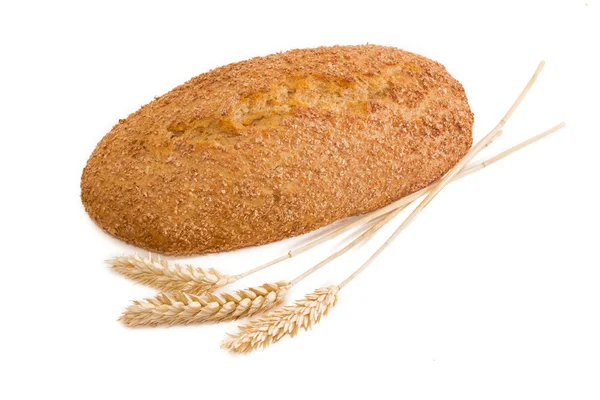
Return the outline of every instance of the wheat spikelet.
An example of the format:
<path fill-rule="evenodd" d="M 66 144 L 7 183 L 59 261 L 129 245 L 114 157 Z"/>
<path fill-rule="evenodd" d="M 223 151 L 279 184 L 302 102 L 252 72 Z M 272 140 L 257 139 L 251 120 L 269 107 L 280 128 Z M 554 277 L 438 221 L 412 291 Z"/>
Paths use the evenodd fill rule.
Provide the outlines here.
<path fill-rule="evenodd" d="M 222 343 L 221 347 L 236 353 L 248 353 L 254 350 L 265 347 L 280 340 L 285 335 L 295 336 L 300 329 L 308 330 L 324 316 L 328 314 L 329 310 L 336 304 L 339 287 L 334 285 L 329 287 L 318 289 L 301 300 L 296 301 L 295 305 L 283 307 L 251 321 L 246 325 L 239 326 L 239 332 L 232 334 Z"/>
<path fill-rule="evenodd" d="M 136 301 L 126 309 L 119 320 L 129 327 L 145 325 L 149 326 L 183 324 L 207 322 L 217 322 L 247 317 L 266 311 L 281 303 L 289 286 L 289 282 L 283 281 L 237 291 L 232 293 L 213 294 L 209 293 L 203 296 L 198 296 L 179 291 L 168 293 L 162 293 L 153 298 L 149 298 L 141 301 Z"/>
<path fill-rule="evenodd" d="M 208 269 L 196 268 L 189 265 L 170 264 L 164 259 L 153 260 L 150 258 L 143 258 L 137 255 L 133 256 L 116 257 L 107 261 L 114 270 L 133 280 L 160 290 L 165 292 L 180 291 L 192 294 L 199 295 L 217 289 L 237 280 L 237 276 L 228 276 L 223 274 L 212 268 Z"/>

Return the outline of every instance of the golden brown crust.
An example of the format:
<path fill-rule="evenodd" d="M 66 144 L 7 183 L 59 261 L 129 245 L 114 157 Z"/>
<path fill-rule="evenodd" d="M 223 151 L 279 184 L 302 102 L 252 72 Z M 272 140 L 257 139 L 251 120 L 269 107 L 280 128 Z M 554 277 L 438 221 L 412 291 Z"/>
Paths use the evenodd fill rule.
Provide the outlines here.
<path fill-rule="evenodd" d="M 229 250 L 276 241 L 310 231 L 346 217 L 379 208 L 427 185 L 448 171 L 471 147 L 473 118 L 462 86 L 439 64 L 421 56 L 390 47 L 363 45 L 294 50 L 231 64 L 200 75 L 153 101 L 117 124 L 99 143 L 83 172 L 81 187 L 82 202 L 94 221 L 110 234 L 142 248 L 169 255 L 197 254 Z"/>

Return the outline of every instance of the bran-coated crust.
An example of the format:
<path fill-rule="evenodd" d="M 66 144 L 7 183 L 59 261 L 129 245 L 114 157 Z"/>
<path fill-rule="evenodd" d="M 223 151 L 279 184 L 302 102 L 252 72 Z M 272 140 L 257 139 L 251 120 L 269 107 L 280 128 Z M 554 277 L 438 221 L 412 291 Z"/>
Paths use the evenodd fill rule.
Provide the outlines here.
<path fill-rule="evenodd" d="M 346 217 L 374 210 L 424 187 L 440 177 L 459 161 L 471 146 L 473 117 L 462 86 L 437 62 L 396 48 L 373 45 L 359 45 L 293 50 L 227 65 L 200 75 L 146 105 L 120 122 L 100 141 L 84 169 L 81 184 L 81 198 L 87 212 L 100 227 L 117 238 L 151 251 L 169 255 L 184 255 L 223 251 L 267 243 L 305 233 Z"/>

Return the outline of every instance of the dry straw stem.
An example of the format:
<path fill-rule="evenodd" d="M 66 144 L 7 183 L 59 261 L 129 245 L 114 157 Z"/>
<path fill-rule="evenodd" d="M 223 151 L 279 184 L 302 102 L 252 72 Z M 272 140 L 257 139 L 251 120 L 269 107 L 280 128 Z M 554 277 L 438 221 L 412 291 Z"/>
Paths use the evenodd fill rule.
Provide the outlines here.
<path fill-rule="evenodd" d="M 357 245 L 370 237 L 405 208 L 403 207 L 385 215 L 382 219 L 372 226 L 364 231 L 363 233 L 341 249 L 326 258 L 294 279 L 290 282 L 293 286 L 311 274 L 315 272 L 330 262 L 344 254 Z"/>
<path fill-rule="evenodd" d="M 276 282 L 229 293 L 215 294 L 209 293 L 203 296 L 197 296 L 182 292 L 162 293 L 153 298 L 149 298 L 141 301 L 136 301 L 125 310 L 120 319 L 128 327 L 200 323 L 207 322 L 219 322 L 252 316 L 269 310 L 282 302 L 286 292 L 290 285 L 287 281 Z"/>
<path fill-rule="evenodd" d="M 428 194 L 382 246 L 362 265 L 352 274 L 339 285 L 326 288 L 319 289 L 302 301 L 297 302 L 294 306 L 285 307 L 280 310 L 275 310 L 262 317 L 256 319 L 241 327 L 238 333 L 229 336 L 223 343 L 221 347 L 237 353 L 247 353 L 259 348 L 263 348 L 279 340 L 286 335 L 294 336 L 300 328 L 307 329 L 320 320 L 336 303 L 338 291 L 358 275 L 433 199 L 464 167 L 475 155 L 497 137 L 501 129 L 520 103 L 534 82 L 544 65 L 542 60 L 530 81 L 507 113 L 496 127 L 469 151 L 465 157 L 453 168 L 430 190 Z M 521 147 L 517 146 L 514 150 L 509 150 L 499 155 L 494 161 L 498 160 L 513 152 L 558 129 L 564 125 L 562 123 L 553 128 L 524 143 Z"/>
<path fill-rule="evenodd" d="M 167 260 L 159 258 L 153 261 L 151 254 L 149 258 L 143 258 L 137 255 L 131 256 L 116 257 L 106 261 L 112 268 L 112 269 L 135 281 L 160 290 L 164 292 L 181 291 L 191 294 L 199 295 L 216 289 L 222 287 L 239 279 L 239 276 L 230 276 L 223 274 L 212 268 L 208 269 L 196 268 L 189 265 L 169 264 Z"/>

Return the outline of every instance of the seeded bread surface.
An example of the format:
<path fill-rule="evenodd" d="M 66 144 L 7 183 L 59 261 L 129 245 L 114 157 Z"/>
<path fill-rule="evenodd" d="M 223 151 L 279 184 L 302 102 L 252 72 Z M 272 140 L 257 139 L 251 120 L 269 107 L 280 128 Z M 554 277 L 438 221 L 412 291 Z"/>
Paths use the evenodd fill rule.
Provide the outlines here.
<path fill-rule="evenodd" d="M 118 123 L 99 143 L 84 169 L 81 181 L 81 197 L 87 213 L 105 231 L 118 238 L 147 250 L 168 255 L 184 255 L 223 251 L 272 242 L 308 232 L 346 217 L 371 211 L 429 185 L 455 165 L 471 146 L 473 118 L 463 87 L 438 63 L 421 56 L 391 47 L 360 45 L 293 50 L 227 65 L 202 74 L 149 103 Z"/>

